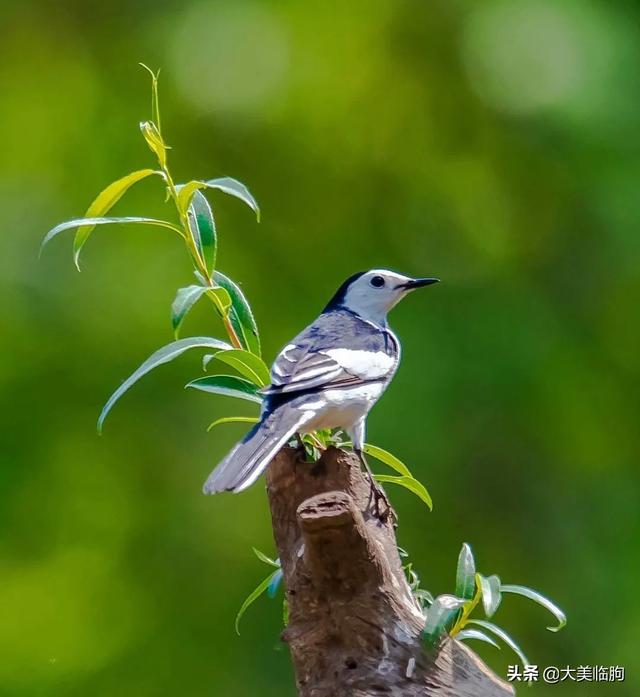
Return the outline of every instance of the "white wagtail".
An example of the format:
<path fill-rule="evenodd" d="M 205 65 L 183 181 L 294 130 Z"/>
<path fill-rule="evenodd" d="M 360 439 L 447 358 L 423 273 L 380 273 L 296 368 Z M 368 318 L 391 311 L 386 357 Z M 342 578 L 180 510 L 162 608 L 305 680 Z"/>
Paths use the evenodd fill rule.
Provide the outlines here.
<path fill-rule="evenodd" d="M 439 279 L 429 278 L 414 279 L 386 270 L 373 270 L 353 275 L 343 283 L 318 318 L 282 349 L 271 369 L 272 384 L 262 390 L 265 397 L 260 421 L 211 473 L 204 486 L 204 492 L 211 494 L 223 491 L 240 492 L 254 483 L 278 452 L 293 436 L 321 429 L 343 428 L 351 439 L 354 449 L 371 478 L 371 473 L 362 454 L 366 417 L 395 374 L 400 358 L 400 343 L 387 324 L 387 313 L 406 295 L 414 289 L 436 283 Z M 371 480 L 375 493 L 382 495 Z"/>

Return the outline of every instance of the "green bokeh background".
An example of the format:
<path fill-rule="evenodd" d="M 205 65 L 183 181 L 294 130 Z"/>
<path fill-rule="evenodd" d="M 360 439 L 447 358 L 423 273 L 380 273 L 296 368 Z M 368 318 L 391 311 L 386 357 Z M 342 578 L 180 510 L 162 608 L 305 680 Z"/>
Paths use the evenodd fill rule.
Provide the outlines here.
<path fill-rule="evenodd" d="M 166 229 L 102 227 L 87 244 L 81 275 L 72 268 L 70 232 L 37 260 L 38 244 L 49 226 L 83 213 L 93 196 L 110 181 L 153 162 L 136 125 L 149 116 L 148 77 L 136 62 L 160 66 L 163 123 L 176 179 L 230 175 L 244 180 L 263 206 L 260 226 L 239 201 L 212 193 L 220 235 L 219 268 L 241 282 L 259 321 L 267 360 L 318 312 L 340 281 L 356 270 L 379 266 L 442 277 L 442 285 L 407 299 L 390 318 L 405 347 L 401 370 L 369 421 L 369 440 L 398 454 L 427 485 L 436 501 L 433 514 L 402 489 L 390 492 L 400 514 L 399 539 L 432 592 L 452 592 L 458 547 L 470 541 L 482 571 L 542 590 L 566 609 L 570 623 L 561 635 L 547 633 L 545 612 L 516 598 L 506 601 L 496 617 L 539 665 L 625 665 L 628 679 L 620 685 L 536 685 L 531 695 L 638 695 L 638 628 L 640 622 L 638 468 L 640 133 L 640 8 L 633 2 L 526 0 L 357 0 L 353 2 L 31 2 L 5 3 L 1 11 L 0 281 L 2 289 L 0 528 L 0 695 L 17 696 L 294 695 L 288 651 L 279 641 L 281 603 L 264 598 L 246 616 L 240 638 L 232 630 L 236 609 L 267 570 L 251 553 L 251 545 L 274 552 L 263 485 L 238 496 L 203 497 L 201 482 L 242 431 L 233 425 L 206 435 L 205 427 L 215 416 L 252 411 L 227 399 L 181 389 L 200 369 L 196 354 L 163 367 L 126 395 L 97 437 L 94 423 L 105 397 L 153 350 L 171 339 L 168 309 L 177 288 L 192 281 L 183 249 Z M 116 209 L 120 214 L 168 215 L 158 180 L 141 183 Z M 204 303 L 187 319 L 184 335 L 223 333 Z M 512 656 L 480 646 L 479 651 L 502 676 Z"/>

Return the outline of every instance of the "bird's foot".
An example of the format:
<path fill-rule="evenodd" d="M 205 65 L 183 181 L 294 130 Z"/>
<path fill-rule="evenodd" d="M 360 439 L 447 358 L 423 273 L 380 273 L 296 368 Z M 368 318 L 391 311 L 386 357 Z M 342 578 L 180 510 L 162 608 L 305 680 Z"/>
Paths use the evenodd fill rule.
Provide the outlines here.
<path fill-rule="evenodd" d="M 389 519 L 394 527 L 397 523 L 397 516 L 381 486 L 377 483 L 365 457 L 361 450 L 357 449 L 356 452 L 367 474 L 370 484 L 370 502 L 373 497 L 373 507 L 375 515 L 381 522 L 386 523 Z M 385 503 L 381 509 L 380 502 Z"/>
<path fill-rule="evenodd" d="M 392 507 L 388 498 L 385 493 L 375 480 L 371 480 L 371 494 L 373 498 L 373 503 L 375 515 L 381 522 L 385 523 L 389 520 L 394 527 L 397 523 L 397 515 Z M 380 505 L 382 501 L 383 506 Z"/>

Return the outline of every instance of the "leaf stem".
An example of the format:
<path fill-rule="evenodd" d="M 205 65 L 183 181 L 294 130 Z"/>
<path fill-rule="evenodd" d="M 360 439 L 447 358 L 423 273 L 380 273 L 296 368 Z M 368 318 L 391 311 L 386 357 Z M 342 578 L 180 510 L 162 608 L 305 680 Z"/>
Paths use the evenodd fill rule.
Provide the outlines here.
<path fill-rule="evenodd" d="M 166 154 L 163 162 L 159 162 L 166 183 L 169 194 L 176 208 L 186 245 L 196 269 L 206 279 L 208 287 L 215 288 L 219 287 L 214 282 L 198 249 L 189 227 L 188 212 L 182 209 L 179 203 L 178 195 L 175 184 L 169 169 Z M 160 72 L 154 73 L 147 65 L 139 64 L 150 73 L 152 80 L 152 116 L 155 120 L 158 133 L 162 140 L 159 101 L 158 78 Z M 229 338 L 233 346 L 242 350 L 243 346 L 227 314 L 220 313 Z"/>
<path fill-rule="evenodd" d="M 462 609 L 462 613 L 458 619 L 450 632 L 450 636 L 455 636 L 459 631 L 463 629 L 466 624 L 469 617 L 480 601 L 482 593 L 480 585 L 476 582 L 477 589 L 473 599 L 465 604 Z"/>
<path fill-rule="evenodd" d="M 230 340 L 233 346 L 238 349 L 242 349 L 243 347 L 233 326 L 228 315 L 222 317 L 223 323 L 224 325 Z"/>
<path fill-rule="evenodd" d="M 315 447 L 316 447 L 320 450 L 326 450 L 326 447 L 320 440 L 316 435 L 315 432 L 311 432 L 307 434 L 310 440 L 311 440 Z"/>

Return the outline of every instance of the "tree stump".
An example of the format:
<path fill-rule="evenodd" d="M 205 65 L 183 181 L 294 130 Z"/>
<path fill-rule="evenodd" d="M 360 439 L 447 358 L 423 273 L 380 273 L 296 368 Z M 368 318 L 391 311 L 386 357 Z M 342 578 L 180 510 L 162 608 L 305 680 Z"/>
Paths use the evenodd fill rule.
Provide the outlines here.
<path fill-rule="evenodd" d="M 282 565 L 290 620 L 281 637 L 290 647 L 300 697 L 372 697 L 380 695 L 406 697 L 504 697 L 515 694 L 512 686 L 499 679 L 467 646 L 448 638 L 433 650 L 427 650 L 419 639 L 425 618 L 406 581 L 397 547 L 392 516 L 383 523 L 375 514 L 370 485 L 355 455 L 330 447 L 315 464 L 302 461 L 299 450 L 284 448 L 267 469 L 267 486 L 275 540 Z"/>

